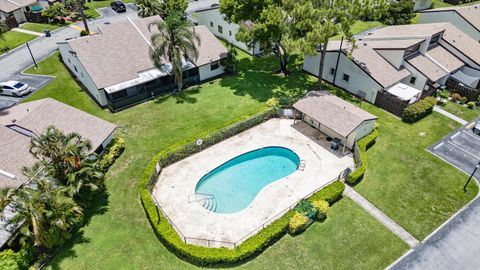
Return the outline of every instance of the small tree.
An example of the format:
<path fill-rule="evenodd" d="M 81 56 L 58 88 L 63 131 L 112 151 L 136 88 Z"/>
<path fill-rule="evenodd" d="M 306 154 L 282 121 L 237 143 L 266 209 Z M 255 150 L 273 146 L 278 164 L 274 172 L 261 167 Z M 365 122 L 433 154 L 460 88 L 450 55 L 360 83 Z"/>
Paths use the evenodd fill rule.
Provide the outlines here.
<path fill-rule="evenodd" d="M 379 19 L 380 22 L 386 25 L 397 25 L 412 24 L 412 19 L 416 16 L 413 10 L 414 6 L 414 1 L 408 0 L 395 0 L 390 3 L 389 7 L 386 11 L 382 13 Z"/>
<path fill-rule="evenodd" d="M 61 17 L 64 17 L 68 15 L 68 12 L 64 4 L 59 2 L 57 2 L 55 3 L 47 8 L 47 9 L 43 11 L 41 15 L 48 18 L 49 20 L 53 20 L 58 19 Z"/>

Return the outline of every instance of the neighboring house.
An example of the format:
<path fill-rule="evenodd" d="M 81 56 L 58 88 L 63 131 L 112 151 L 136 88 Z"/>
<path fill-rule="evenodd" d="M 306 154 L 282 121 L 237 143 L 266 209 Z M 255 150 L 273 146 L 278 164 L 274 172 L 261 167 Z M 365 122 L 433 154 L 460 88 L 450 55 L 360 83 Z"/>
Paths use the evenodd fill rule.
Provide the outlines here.
<path fill-rule="evenodd" d="M 375 29 L 363 34 L 357 39 L 355 49 L 348 42 L 332 41 L 328 43 L 327 50 L 322 78 L 327 81 L 369 102 L 377 104 L 377 94 L 386 92 L 407 103 L 412 103 L 421 97 L 432 94 L 438 89 L 449 81 L 475 91 L 480 88 L 480 44 L 454 26 L 448 23 L 439 23 L 435 24 L 428 24 L 393 26 Z M 303 69 L 312 74 L 318 76 L 320 53 L 315 56 L 305 56 Z"/>
<path fill-rule="evenodd" d="M 228 42 L 252 55 L 256 55 L 261 53 L 261 49 L 258 43 L 253 46 L 249 46 L 249 45 L 237 40 L 235 36 L 239 32 L 240 25 L 234 23 L 230 23 L 225 20 L 224 16 L 220 12 L 219 7 L 211 7 L 204 9 L 198 10 L 192 15 L 200 25 L 206 26 L 214 35 Z M 253 23 L 248 21 L 243 23 L 245 27 L 248 27 Z"/>
<path fill-rule="evenodd" d="M 158 95 L 170 92 L 176 88 L 170 64 L 166 60 L 162 70 L 157 69 L 150 57 L 149 51 L 152 49 L 151 38 L 152 33 L 149 29 L 149 24 L 156 20 L 160 20 L 159 16 L 118 22 L 100 26 L 96 31 L 100 34 L 72 39 L 58 43 L 62 59 L 71 72 L 100 106 L 107 107 L 114 112 L 144 101 Z M 183 78 L 186 85 L 192 85 L 219 76 L 224 73 L 224 68 L 220 61 L 228 56 L 228 51 L 214 35 L 205 26 L 196 26 L 195 30 L 201 40 L 198 45 L 199 55 L 196 60 L 184 59 L 184 74 Z"/>
<path fill-rule="evenodd" d="M 27 20 L 25 12 L 29 12 L 31 7 L 37 4 L 37 0 L 0 0 L 0 21 L 5 21 L 8 27 L 11 28 L 18 27 L 18 24 L 26 22 Z"/>
<path fill-rule="evenodd" d="M 372 132 L 377 117 L 326 91 L 312 91 L 294 104 L 293 108 L 301 114 L 301 119 L 321 132 L 332 138 L 338 138 L 346 148 L 353 149 L 354 143 Z"/>
<path fill-rule="evenodd" d="M 34 157 L 29 153 L 30 142 L 32 137 L 42 133 L 48 126 L 52 125 L 65 133 L 69 133 L 74 132 L 78 133 L 83 137 L 90 140 L 92 145 L 92 150 L 98 153 L 102 151 L 112 139 L 116 125 L 60 102 L 50 98 L 39 100 L 20 104 L 0 112 L 0 158 L 0 188 L 17 188 L 26 183 L 29 179 L 21 173 L 22 166 L 32 166 L 35 161 Z"/>
<path fill-rule="evenodd" d="M 432 6 L 432 0 L 413 0 L 414 4 L 414 9 L 413 9 L 415 12 L 428 9 Z"/>
<path fill-rule="evenodd" d="M 448 22 L 450 23 L 470 36 L 475 40 L 480 42 L 480 4 L 475 4 L 477 5 L 472 5 L 460 7 L 451 7 L 428 10 L 422 11 L 420 18 L 420 23 L 431 23 Z"/>

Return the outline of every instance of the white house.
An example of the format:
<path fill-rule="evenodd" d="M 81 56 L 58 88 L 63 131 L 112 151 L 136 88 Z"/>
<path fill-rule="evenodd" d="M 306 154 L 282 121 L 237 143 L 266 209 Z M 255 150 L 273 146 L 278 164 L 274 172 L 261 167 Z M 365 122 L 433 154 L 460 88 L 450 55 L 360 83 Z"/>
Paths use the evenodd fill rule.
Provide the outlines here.
<path fill-rule="evenodd" d="M 150 40 L 152 33 L 147 25 L 155 20 L 159 21 L 160 17 L 151 17 L 147 18 L 123 21 L 101 26 L 97 30 L 97 35 L 75 38 L 58 43 L 62 59 L 71 72 L 100 106 L 108 107 L 113 112 L 144 101 L 154 96 L 172 91 L 176 87 L 170 64 L 166 59 L 162 69 L 157 69 L 150 57 L 149 50 L 153 47 Z M 198 46 L 199 54 L 197 59 L 184 59 L 183 65 L 184 71 L 183 78 L 185 85 L 192 85 L 219 76 L 224 73 L 224 68 L 220 61 L 228 56 L 228 51 L 205 26 L 196 26 L 195 31 L 201 40 Z"/>
<path fill-rule="evenodd" d="M 428 9 L 432 6 L 432 0 L 413 0 L 414 2 L 414 10 L 415 12 Z"/>
<path fill-rule="evenodd" d="M 414 102 L 423 95 L 425 91 L 433 91 L 444 85 L 449 79 L 472 89 L 480 89 L 480 44 L 476 41 L 449 23 L 391 26 L 372 30 L 358 38 L 355 49 L 348 42 L 330 41 L 327 48 L 322 78 L 327 81 L 354 94 L 374 104 L 379 91 L 385 91 L 407 102 Z M 319 69 L 320 53 L 315 56 L 305 56 L 303 69 L 318 77 Z"/>
<path fill-rule="evenodd" d="M 225 20 L 223 15 L 221 14 L 218 6 L 212 7 L 195 11 L 192 16 L 195 18 L 199 25 L 205 26 L 216 36 L 251 54 L 256 55 L 261 53 L 261 49 L 258 43 L 253 46 L 249 46 L 243 42 L 236 40 L 235 35 L 239 32 L 240 25 L 234 23 L 230 23 Z M 245 22 L 246 26 L 252 22 Z"/>
<path fill-rule="evenodd" d="M 37 0 L 0 0 L 0 21 L 6 21 L 8 28 L 18 27 L 18 24 L 28 21 L 25 15 L 25 12 L 29 11 L 32 6 L 37 4 Z"/>
<path fill-rule="evenodd" d="M 470 36 L 474 39 L 480 42 L 480 4 L 475 4 L 475 5 L 441 8 L 429 10 L 422 11 L 420 18 L 420 23 L 431 23 L 448 22 L 450 23 Z"/>

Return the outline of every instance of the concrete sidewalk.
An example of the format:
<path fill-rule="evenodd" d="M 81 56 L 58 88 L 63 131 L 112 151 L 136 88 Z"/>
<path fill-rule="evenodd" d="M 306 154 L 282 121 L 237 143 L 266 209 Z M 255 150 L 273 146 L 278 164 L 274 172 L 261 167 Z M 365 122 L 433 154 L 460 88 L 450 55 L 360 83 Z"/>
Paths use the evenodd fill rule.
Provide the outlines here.
<path fill-rule="evenodd" d="M 19 28 L 14 28 L 10 30 L 12 31 L 28 34 L 38 36 L 42 36 L 45 34 L 37 32 L 23 29 Z"/>
<path fill-rule="evenodd" d="M 466 125 L 468 122 L 466 120 L 462 119 L 461 118 L 446 111 L 440 107 L 438 106 L 434 106 L 433 111 L 437 112 L 459 123 L 463 125 Z"/>

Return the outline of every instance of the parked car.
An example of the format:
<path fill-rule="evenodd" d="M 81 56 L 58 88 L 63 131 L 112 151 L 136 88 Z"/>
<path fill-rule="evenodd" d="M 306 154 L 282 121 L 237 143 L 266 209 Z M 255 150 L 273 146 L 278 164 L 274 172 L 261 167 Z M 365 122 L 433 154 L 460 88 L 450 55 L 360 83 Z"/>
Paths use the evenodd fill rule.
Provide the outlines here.
<path fill-rule="evenodd" d="M 113 1 L 111 4 L 111 8 L 117 12 L 117 13 L 126 12 L 126 5 L 121 1 Z"/>
<path fill-rule="evenodd" d="M 473 133 L 477 135 L 480 135 L 480 121 L 477 121 L 474 126 L 473 129 Z"/>
<path fill-rule="evenodd" d="M 17 81 L 13 81 L 0 82 L 1 90 L 0 94 L 2 95 L 6 95 L 18 97 L 22 96 L 31 92 L 31 88 L 28 84 Z"/>

